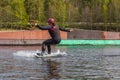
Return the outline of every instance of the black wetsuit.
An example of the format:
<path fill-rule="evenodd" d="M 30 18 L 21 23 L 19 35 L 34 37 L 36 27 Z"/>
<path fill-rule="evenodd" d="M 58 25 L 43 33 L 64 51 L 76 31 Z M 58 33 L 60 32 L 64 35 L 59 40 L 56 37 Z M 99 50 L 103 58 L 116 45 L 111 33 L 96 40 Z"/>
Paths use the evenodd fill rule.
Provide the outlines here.
<path fill-rule="evenodd" d="M 51 52 L 51 46 L 49 45 L 54 44 L 59 44 L 61 40 L 60 31 L 61 29 L 61 31 L 70 32 L 70 30 L 64 29 L 57 26 L 52 26 L 54 27 L 50 26 L 43 26 L 45 27 L 41 26 L 38 25 L 37 27 L 42 30 L 48 30 L 49 33 L 51 37 L 51 39 L 49 39 L 43 42 L 42 45 L 42 52 L 44 53 L 47 45 L 48 50 L 48 54 L 52 53 Z"/>

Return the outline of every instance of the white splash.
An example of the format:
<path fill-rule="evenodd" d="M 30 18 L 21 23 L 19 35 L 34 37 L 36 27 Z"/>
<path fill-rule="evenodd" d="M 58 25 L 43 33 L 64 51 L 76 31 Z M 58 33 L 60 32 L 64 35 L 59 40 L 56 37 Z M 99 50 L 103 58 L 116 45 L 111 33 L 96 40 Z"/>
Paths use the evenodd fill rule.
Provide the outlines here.
<path fill-rule="evenodd" d="M 35 51 L 18 51 L 15 53 L 13 53 L 13 55 L 19 57 L 17 56 L 24 57 L 34 57 Z"/>
<path fill-rule="evenodd" d="M 65 56 L 68 54 L 66 52 L 62 52 L 59 50 L 56 51 L 58 52 L 54 52 L 50 54 L 59 54 Z"/>
<path fill-rule="evenodd" d="M 30 58 L 31 57 L 35 57 L 36 52 L 37 53 L 41 53 L 41 51 L 37 50 L 35 51 L 18 51 L 15 53 L 13 53 L 14 56 L 21 57 L 26 57 Z M 66 56 L 68 54 L 66 52 L 62 52 L 59 50 L 56 51 L 58 52 L 53 52 L 49 55 L 51 56 L 55 56 L 58 55 L 62 56 Z M 45 52 L 45 55 L 47 55 L 47 52 Z"/>

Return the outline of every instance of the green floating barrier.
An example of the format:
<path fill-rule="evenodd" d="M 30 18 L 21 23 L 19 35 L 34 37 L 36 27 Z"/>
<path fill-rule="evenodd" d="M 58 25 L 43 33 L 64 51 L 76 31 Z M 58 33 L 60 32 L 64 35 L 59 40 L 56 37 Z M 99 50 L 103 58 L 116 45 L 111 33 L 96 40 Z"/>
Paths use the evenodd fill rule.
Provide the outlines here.
<path fill-rule="evenodd" d="M 60 44 L 61 45 L 120 45 L 120 40 L 62 40 Z"/>

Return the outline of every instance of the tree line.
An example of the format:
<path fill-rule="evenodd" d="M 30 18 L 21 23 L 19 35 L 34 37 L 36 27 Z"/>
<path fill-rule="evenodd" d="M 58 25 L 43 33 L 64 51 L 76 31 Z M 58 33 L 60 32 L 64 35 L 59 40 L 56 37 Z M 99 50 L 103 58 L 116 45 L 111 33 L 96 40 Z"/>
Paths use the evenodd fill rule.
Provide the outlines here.
<path fill-rule="evenodd" d="M 62 26 L 66 27 L 66 26 L 89 29 L 109 30 L 118 31 L 120 30 L 119 22 L 120 22 L 120 1 L 118 0 L 0 0 L 0 28 L 13 29 L 25 29 L 28 22 L 33 21 L 37 19 L 40 24 L 45 25 L 45 23 L 49 17 L 53 17 L 60 26 Z"/>

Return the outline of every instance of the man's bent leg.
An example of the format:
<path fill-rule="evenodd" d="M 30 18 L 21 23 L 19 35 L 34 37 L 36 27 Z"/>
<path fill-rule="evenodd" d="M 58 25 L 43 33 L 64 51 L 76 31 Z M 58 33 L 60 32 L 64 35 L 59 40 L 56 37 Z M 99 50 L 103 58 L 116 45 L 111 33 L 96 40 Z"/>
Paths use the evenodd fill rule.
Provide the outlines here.
<path fill-rule="evenodd" d="M 42 44 L 42 48 L 41 46 L 42 50 L 42 53 L 44 53 L 46 49 L 46 43 L 45 40 Z"/>
<path fill-rule="evenodd" d="M 49 39 L 45 41 L 44 41 L 42 45 L 42 50 L 44 53 L 47 45 L 48 50 L 48 54 L 52 53 L 51 52 L 51 44 L 55 44 L 58 43 L 53 40 L 53 39 Z"/>
<path fill-rule="evenodd" d="M 50 44 L 48 45 L 47 46 L 48 50 L 48 54 L 51 54 L 51 48 Z"/>

